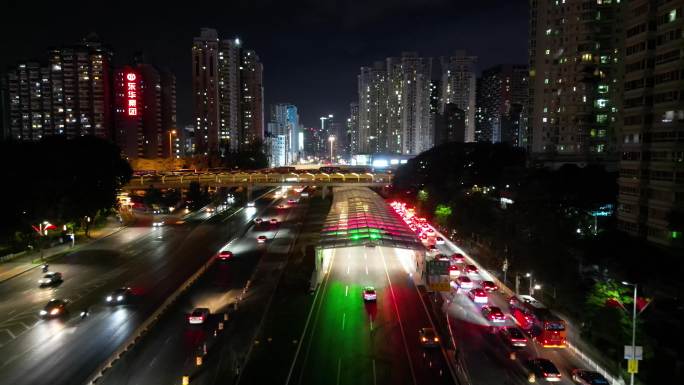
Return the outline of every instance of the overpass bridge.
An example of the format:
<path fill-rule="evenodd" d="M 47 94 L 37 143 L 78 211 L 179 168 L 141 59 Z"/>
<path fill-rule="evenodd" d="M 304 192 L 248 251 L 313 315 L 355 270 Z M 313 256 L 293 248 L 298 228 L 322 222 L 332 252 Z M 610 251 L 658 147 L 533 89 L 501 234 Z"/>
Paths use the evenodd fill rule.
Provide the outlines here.
<path fill-rule="evenodd" d="M 328 187 L 350 186 L 381 187 L 391 184 L 393 175 L 389 173 L 316 173 L 309 172 L 295 173 L 266 173 L 248 172 L 214 173 L 198 173 L 175 175 L 149 175 L 135 176 L 122 189 L 127 191 L 150 188 L 179 188 L 188 187 L 190 183 L 197 182 L 201 185 L 206 185 L 216 187 L 246 187 L 250 193 L 253 188 L 266 187 L 273 187 L 291 185 L 313 185 L 322 187 L 324 195 Z"/>

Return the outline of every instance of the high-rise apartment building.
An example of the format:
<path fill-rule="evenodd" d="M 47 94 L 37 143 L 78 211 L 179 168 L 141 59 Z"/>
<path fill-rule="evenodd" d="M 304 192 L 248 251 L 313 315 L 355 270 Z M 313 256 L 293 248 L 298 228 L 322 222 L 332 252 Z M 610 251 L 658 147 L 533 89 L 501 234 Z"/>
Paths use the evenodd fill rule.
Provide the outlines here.
<path fill-rule="evenodd" d="M 244 50 L 240 39 L 220 40 L 216 30 L 203 27 L 199 37 L 194 38 L 192 49 L 192 87 L 194 107 L 195 141 L 196 151 L 201 154 L 217 154 L 225 150 L 235 151 L 243 145 L 249 145 L 263 140 L 264 134 L 262 64 L 254 51 Z"/>
<path fill-rule="evenodd" d="M 353 101 L 350 105 L 350 114 L 347 120 L 347 138 L 348 146 L 347 151 L 350 156 L 355 155 L 359 153 L 359 140 L 358 136 L 359 114 L 359 104 Z"/>
<path fill-rule="evenodd" d="M 5 82 L 6 108 L 8 116 L 8 136 L 22 140 L 36 140 L 46 135 L 65 135 L 70 138 L 85 135 L 93 135 L 104 138 L 111 138 L 112 130 L 111 85 L 111 51 L 102 45 L 96 36 L 91 35 L 78 44 L 49 50 L 47 59 L 44 63 L 32 62 L 21 63 L 15 69 L 8 72 Z"/>
<path fill-rule="evenodd" d="M 114 71 L 115 129 L 114 139 L 124 155 L 129 158 L 156 158 L 173 156 L 178 157 L 180 153 L 180 144 L 179 133 L 176 127 L 175 78 L 170 72 L 161 70 L 139 58 L 137 64 L 120 68 Z"/>
<path fill-rule="evenodd" d="M 361 67 L 360 73 L 358 77 L 359 126 L 359 151 L 366 154 L 377 153 L 386 153 L 388 149 L 388 135 L 387 102 L 388 98 L 387 91 L 387 73 L 384 62 L 378 61 L 371 67 Z"/>
<path fill-rule="evenodd" d="M 433 121 L 431 117 L 431 89 L 432 59 L 419 57 L 415 52 L 404 52 L 401 57 L 390 57 L 384 62 L 376 62 L 373 67 L 362 67 L 358 78 L 359 106 L 359 152 L 366 153 L 417 154 L 433 147 Z"/>
<path fill-rule="evenodd" d="M 578 1 L 530 0 L 530 121 L 530 142 L 528 146 L 532 156 L 541 162 L 549 164 L 573 163 L 582 164 L 599 162 L 614 167 L 616 136 L 618 130 L 621 93 L 621 66 L 622 26 L 620 10 L 626 2 L 586 0 Z"/>
<path fill-rule="evenodd" d="M 444 112 L 437 114 L 435 118 L 435 144 L 439 145 L 452 142 L 464 142 L 465 136 L 465 123 L 466 115 L 465 111 L 461 109 L 454 103 L 449 103 L 444 106 Z"/>
<path fill-rule="evenodd" d="M 521 139 L 525 133 L 525 124 L 527 120 L 523 114 L 526 110 L 529 89 L 528 80 L 529 71 L 527 65 L 499 65 L 494 67 L 484 70 L 477 86 L 477 113 L 482 114 L 480 121 L 476 120 L 476 141 L 489 142 L 493 143 L 504 142 L 517 146 L 522 144 Z"/>
<path fill-rule="evenodd" d="M 476 81 L 476 65 L 477 57 L 473 56 L 468 56 L 465 51 L 456 51 L 454 55 L 441 58 L 441 68 L 442 72 L 441 77 L 441 112 L 443 113 L 446 105 L 451 103 L 456 105 L 460 109 L 465 111 L 465 133 L 464 142 L 471 142 L 475 140 Z"/>
<path fill-rule="evenodd" d="M 659 1 L 649 0 L 633 0 L 626 3 L 625 15 L 624 93 L 622 129 L 619 137 L 620 153 L 619 170 L 618 227 L 624 231 L 662 245 L 680 247 L 684 246 L 681 219 L 684 214 L 684 124 L 684 36 L 684 0 Z"/>
<path fill-rule="evenodd" d="M 239 146 L 246 146 L 263 141 L 264 135 L 264 117 L 263 84 L 263 66 L 255 52 L 250 50 L 242 51 L 240 70 L 241 98 L 240 110 L 241 112 L 241 130 L 239 134 Z"/>

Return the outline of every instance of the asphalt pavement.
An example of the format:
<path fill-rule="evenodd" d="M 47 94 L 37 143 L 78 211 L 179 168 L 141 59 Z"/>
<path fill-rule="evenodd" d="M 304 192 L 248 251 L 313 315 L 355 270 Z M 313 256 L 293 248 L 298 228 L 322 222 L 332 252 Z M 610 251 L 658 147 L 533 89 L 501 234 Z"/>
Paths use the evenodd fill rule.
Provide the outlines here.
<path fill-rule="evenodd" d="M 180 383 L 182 375 L 190 375 L 192 384 L 228 384 L 236 379 L 235 367 L 238 359 L 246 357 L 274 290 L 278 283 L 278 276 L 287 260 L 307 208 L 307 202 L 287 205 L 287 196 L 257 215 L 266 221 L 277 218 L 278 224 L 249 225 L 243 232 L 231 240 L 226 238 L 224 248 L 233 252 L 234 256 L 228 261 L 217 261 L 210 268 L 195 284 L 188 289 L 145 337 L 129 352 L 124 355 L 98 382 L 102 384 L 169 384 Z M 186 316 L 196 307 L 205 307 L 210 309 L 212 315 L 204 325 L 189 325 Z M 229 320 L 223 323 L 224 329 L 214 335 L 218 323 L 223 321 L 224 314 L 229 314 Z M 263 244 L 256 243 L 258 235 L 266 235 L 267 241 Z M 204 361 L 201 367 L 196 367 L 196 359 L 199 354 Z M 249 279 L 249 290 L 242 292 Z M 236 302 L 240 303 L 237 309 L 232 306 Z"/>
<path fill-rule="evenodd" d="M 411 268 L 411 251 L 391 248 L 359 246 L 334 250 L 330 266 L 313 306 L 311 320 L 295 363 L 289 384 L 449 384 L 453 383 L 442 350 L 438 348 L 424 348 L 419 341 L 419 328 L 431 327 L 430 320 L 409 272 Z M 377 302 L 363 302 L 362 289 L 367 285 L 374 286 L 377 291 Z"/>
<path fill-rule="evenodd" d="M 254 209 L 243 210 L 230 217 L 220 214 L 200 214 L 188 219 L 184 225 L 166 226 L 160 228 L 140 227 L 128 228 L 107 238 L 82 248 L 50 265 L 50 270 L 64 273 L 64 282 L 60 285 L 48 288 L 39 288 L 37 282 L 41 275 L 41 271 L 33 271 L 0 284 L 0 354 L 0 377 L 4 384 L 43 384 L 60 385 L 83 383 L 101 363 L 105 361 L 148 315 L 152 313 L 166 298 L 234 234 L 239 233 L 249 222 L 256 211 L 263 210 L 269 203 L 269 199 L 260 199 Z M 65 298 L 70 301 L 68 313 L 61 319 L 42 320 L 37 317 L 39 311 L 50 298 Z M 107 293 L 123 285 L 131 287 L 136 295 L 136 302 L 130 306 L 115 308 L 106 305 L 103 300 Z M 91 316 L 83 320 L 77 315 L 85 306 L 90 308 Z"/>
<path fill-rule="evenodd" d="M 499 325 L 492 324 L 482 316 L 480 311 L 483 304 L 476 304 L 467 295 L 467 290 L 451 291 L 446 297 L 449 301 L 448 308 L 449 322 L 459 354 L 459 361 L 464 367 L 471 384 L 476 385 L 518 385 L 529 384 L 528 372 L 523 364 L 525 360 L 537 357 L 550 359 L 561 372 L 562 378 L 557 384 L 573 384 L 570 372 L 576 368 L 592 369 L 567 348 L 545 348 L 530 339 L 526 348 L 510 348 L 498 333 L 502 326 L 516 326 L 507 303 L 508 296 L 502 289 L 488 294 L 488 305 L 499 307 L 507 317 L 506 321 Z M 479 288 L 483 280 L 492 280 L 492 276 L 486 271 L 479 271 L 469 276 Z M 448 241 L 446 244 L 437 246 L 440 252 L 446 255 L 461 251 Z M 515 358 L 511 359 L 511 352 L 515 352 Z M 537 379 L 537 382 L 544 383 L 544 379 Z"/>

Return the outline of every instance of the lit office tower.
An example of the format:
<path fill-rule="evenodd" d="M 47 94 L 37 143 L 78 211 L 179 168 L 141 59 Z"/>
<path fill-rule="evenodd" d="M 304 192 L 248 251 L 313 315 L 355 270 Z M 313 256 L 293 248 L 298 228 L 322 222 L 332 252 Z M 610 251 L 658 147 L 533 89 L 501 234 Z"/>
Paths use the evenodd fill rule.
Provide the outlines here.
<path fill-rule="evenodd" d="M 681 165 L 684 160 L 684 148 L 682 144 L 684 133 L 684 59 L 682 52 L 684 37 L 681 32 L 684 27 L 684 0 L 666 1 L 634 0 L 627 3 L 625 15 L 625 38 L 623 120 L 619 138 L 621 158 L 619 164 L 618 227 L 624 231 L 656 243 L 680 248 L 684 245 L 682 223 L 684 196 L 684 170 Z"/>
<path fill-rule="evenodd" d="M 476 141 L 480 141 L 496 143 L 501 142 L 508 143 L 515 146 L 522 146 L 526 120 L 525 113 L 527 108 L 529 87 L 528 82 L 528 67 L 524 65 L 499 65 L 483 71 L 478 86 L 478 111 L 483 115 L 479 127 L 479 136 L 476 132 Z"/>
<path fill-rule="evenodd" d="M 430 112 L 431 83 L 431 75 L 432 59 L 419 57 L 416 52 L 404 52 L 400 58 L 391 57 L 386 59 L 387 69 L 387 98 L 388 144 L 388 152 L 400 154 L 417 154 L 433 147 L 433 135 L 434 129 L 431 125 Z"/>
<path fill-rule="evenodd" d="M 282 136 L 284 143 L 284 151 L 283 160 L 284 164 L 288 164 L 295 163 L 299 158 L 303 149 L 303 133 L 301 135 L 298 111 L 296 106 L 286 103 L 280 103 L 271 106 L 271 117 L 268 125 L 270 136 L 275 137 Z"/>
<path fill-rule="evenodd" d="M 368 154 L 377 153 L 385 153 L 388 149 L 388 113 L 387 102 L 388 98 L 387 91 L 387 73 L 384 62 L 380 61 L 374 63 L 374 67 L 362 67 L 358 79 L 359 121 L 359 149 L 360 153 Z"/>
<path fill-rule="evenodd" d="M 264 125 L 263 84 L 262 78 L 263 74 L 263 66 L 255 52 L 250 50 L 242 51 L 240 70 L 241 98 L 240 108 L 241 114 L 241 127 L 238 138 L 239 142 L 239 146 L 247 146 L 264 140 Z"/>
<path fill-rule="evenodd" d="M 476 72 L 475 68 L 477 57 L 473 56 L 467 56 L 464 51 L 456 51 L 454 55 L 441 58 L 441 67 L 442 71 L 441 84 L 442 88 L 441 111 L 443 113 L 447 104 L 454 104 L 460 109 L 465 111 L 465 133 L 464 142 L 470 142 L 474 141 L 475 126 L 476 78 Z"/>
<path fill-rule="evenodd" d="M 78 44 L 49 50 L 48 55 L 47 66 L 34 62 L 19 64 L 16 69 L 9 71 L 5 82 L 8 114 L 9 136 L 15 139 L 36 140 L 45 135 L 65 135 L 70 138 L 85 135 L 93 135 L 104 138 L 111 138 L 111 111 L 110 64 L 112 54 L 100 44 L 96 36 L 90 36 Z"/>
<path fill-rule="evenodd" d="M 531 0 L 530 37 L 530 139 L 529 148 L 532 156 L 539 162 L 551 165 L 566 163 L 584 164 L 588 162 L 597 162 L 615 166 L 615 143 L 621 94 L 620 69 L 622 37 L 620 11 L 625 2 L 611 1 L 579 1 Z"/>
<path fill-rule="evenodd" d="M 200 36 L 193 39 L 192 54 L 192 87 L 194 106 L 195 140 L 195 150 L 200 154 L 217 153 L 219 148 L 219 79 L 218 72 L 219 38 L 216 30 L 206 28 L 202 28 Z"/>

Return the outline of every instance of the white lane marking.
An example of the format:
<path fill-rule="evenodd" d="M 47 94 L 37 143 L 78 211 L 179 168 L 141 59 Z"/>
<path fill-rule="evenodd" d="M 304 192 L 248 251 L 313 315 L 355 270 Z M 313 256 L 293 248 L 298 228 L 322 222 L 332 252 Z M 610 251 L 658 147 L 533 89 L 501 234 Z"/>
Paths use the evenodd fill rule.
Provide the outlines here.
<path fill-rule="evenodd" d="M 348 276 L 350 272 L 350 266 L 348 263 L 346 274 L 347 273 Z"/>
<path fill-rule="evenodd" d="M 343 313 L 342 322 L 342 330 L 346 329 L 345 328 L 346 314 L 347 313 Z"/>
<path fill-rule="evenodd" d="M 338 362 L 337 375 L 336 384 L 339 385 L 340 383 L 341 365 L 341 358 L 338 358 Z"/>
<path fill-rule="evenodd" d="M 149 365 L 151 367 L 153 367 L 158 357 L 156 354 L 155 356 L 152 360 Z"/>
<path fill-rule="evenodd" d="M 16 309 L 15 309 L 11 311 L 7 314 L 10 315 L 12 315 L 15 311 L 16 313 Z"/>
<path fill-rule="evenodd" d="M 372 366 L 373 380 L 373 384 L 375 385 L 377 384 L 376 371 L 376 366 L 374 358 L 372 361 Z"/>
<path fill-rule="evenodd" d="M 374 330 L 373 329 L 373 320 L 374 319 L 370 318 L 370 331 Z"/>
<path fill-rule="evenodd" d="M 368 276 L 369 273 L 368 266 L 366 263 L 365 270 L 365 271 Z"/>
<path fill-rule="evenodd" d="M 417 383 L 415 372 L 413 366 L 406 339 L 406 335 L 398 308 L 397 301 L 393 288 L 387 267 L 387 266 L 382 248 L 378 248 L 379 252 L 382 259 L 383 264 L 389 286 L 390 292 L 393 300 L 392 301 L 395 311 L 399 325 L 402 337 L 403 344 L 405 349 L 406 357 L 408 362 L 412 380 L 414 385 L 418 384 Z"/>
<path fill-rule="evenodd" d="M 348 288 L 349 288 L 347 284 L 345 287 L 345 296 L 348 296 Z"/>

